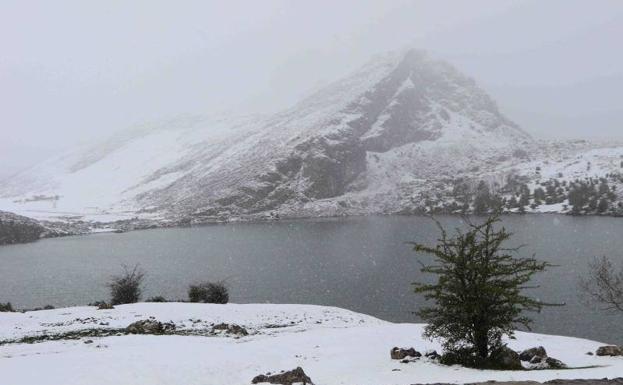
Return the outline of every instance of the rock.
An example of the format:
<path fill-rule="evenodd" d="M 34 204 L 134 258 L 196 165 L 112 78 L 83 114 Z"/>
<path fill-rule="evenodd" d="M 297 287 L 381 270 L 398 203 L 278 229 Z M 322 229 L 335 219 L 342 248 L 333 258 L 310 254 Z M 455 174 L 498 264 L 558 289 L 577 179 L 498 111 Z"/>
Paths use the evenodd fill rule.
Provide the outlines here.
<path fill-rule="evenodd" d="M 545 360 L 546 366 L 550 369 L 564 369 L 568 366 L 561 361 L 551 357 L 547 357 Z"/>
<path fill-rule="evenodd" d="M 442 357 L 434 350 L 425 353 L 425 357 L 430 359 L 433 360 L 438 360 Z"/>
<path fill-rule="evenodd" d="M 530 361 L 537 357 L 539 358 L 539 361 L 544 358 L 548 356 L 547 355 L 545 348 L 541 346 L 537 347 L 535 347 L 522 351 L 519 355 L 520 361 Z"/>
<path fill-rule="evenodd" d="M 265 383 L 287 385 L 291 385 L 297 383 L 301 383 L 305 385 L 313 385 L 313 383 L 309 376 L 306 375 L 304 371 L 300 366 L 295 369 L 287 372 L 283 372 L 279 374 L 271 375 L 259 375 L 252 379 L 252 384 Z"/>
<path fill-rule="evenodd" d="M 518 353 L 511 349 L 506 346 L 502 347 L 491 354 L 492 363 L 496 368 L 506 370 L 519 370 L 523 369 L 520 358 Z"/>
<path fill-rule="evenodd" d="M 248 331 L 244 328 L 238 325 L 234 324 L 221 323 L 214 326 L 212 327 L 213 331 L 224 331 L 228 334 L 232 334 L 240 336 L 246 336 L 248 335 Z"/>
<path fill-rule="evenodd" d="M 623 354 L 623 349 L 617 346 L 612 345 L 610 346 L 603 346 L 598 348 L 596 352 L 597 357 L 598 356 L 622 356 Z"/>
<path fill-rule="evenodd" d="M 529 369 L 537 369 L 541 370 L 548 369 L 566 369 L 568 366 L 561 361 L 552 357 L 542 357 L 534 356 L 530 361 Z"/>
<path fill-rule="evenodd" d="M 154 320 L 141 320 L 143 321 L 138 321 L 131 324 L 126 328 L 126 331 L 131 334 L 150 334 L 159 335 L 169 333 L 175 330 L 175 325 L 170 323 L 162 323 L 158 321 Z"/>
<path fill-rule="evenodd" d="M 418 358 L 422 356 L 422 354 L 418 352 L 413 348 L 405 349 L 394 347 L 390 352 L 391 359 L 398 360 L 403 360 L 408 357 Z"/>
<path fill-rule="evenodd" d="M 103 302 L 98 305 L 98 310 L 109 310 L 114 309 L 114 306 L 112 304 L 108 304 L 108 303 Z"/>
<path fill-rule="evenodd" d="M 89 340 L 85 340 L 84 343 L 85 344 L 92 344 L 93 342 L 93 340 L 87 339 Z"/>
<path fill-rule="evenodd" d="M 535 356 L 531 358 L 529 362 L 531 364 L 538 364 L 542 363 L 545 357 Z M 520 358 L 521 360 L 521 356 L 520 354 Z"/>

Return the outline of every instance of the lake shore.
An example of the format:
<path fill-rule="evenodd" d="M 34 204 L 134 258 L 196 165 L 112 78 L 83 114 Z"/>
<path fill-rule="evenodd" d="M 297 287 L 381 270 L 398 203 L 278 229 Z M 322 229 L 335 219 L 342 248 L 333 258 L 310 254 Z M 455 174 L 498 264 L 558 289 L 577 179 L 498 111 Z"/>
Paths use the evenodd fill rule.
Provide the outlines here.
<path fill-rule="evenodd" d="M 420 352 L 441 351 L 439 343 L 422 339 L 423 324 L 396 324 L 339 308 L 307 305 L 237 304 L 220 305 L 179 303 L 140 303 L 120 306 L 109 310 L 99 310 L 95 307 L 77 307 L 21 313 L 0 313 L 0 368 L 4 381 L 13 385 L 40 383 L 51 385 L 91 384 L 95 385 L 142 384 L 215 384 L 249 384 L 256 375 L 302 367 L 317 385 L 358 384 L 470 383 L 489 381 L 547 381 L 555 379 L 613 379 L 623 374 L 623 357 L 601 357 L 586 354 L 596 350 L 602 343 L 576 338 L 517 332 L 516 339 L 508 341 L 510 348 L 519 351 L 536 346 L 544 346 L 549 354 L 575 369 L 511 371 L 488 371 L 441 365 L 433 359 L 424 358 L 407 363 L 390 359 L 391 347 L 413 347 Z M 176 332 L 169 335 L 139 335 L 116 332 L 142 320 L 160 321 L 172 326 Z M 110 335 L 97 337 L 90 334 L 78 335 L 86 330 L 113 331 Z M 39 337 L 62 334 L 74 337 L 47 341 Z M 244 334 L 232 325 L 245 329 Z"/>

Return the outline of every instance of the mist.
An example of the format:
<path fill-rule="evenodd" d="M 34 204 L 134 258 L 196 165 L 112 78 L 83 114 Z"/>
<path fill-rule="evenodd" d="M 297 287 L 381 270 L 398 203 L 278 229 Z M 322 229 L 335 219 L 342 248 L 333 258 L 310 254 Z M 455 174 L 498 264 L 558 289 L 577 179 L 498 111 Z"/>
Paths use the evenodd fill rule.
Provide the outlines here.
<path fill-rule="evenodd" d="M 599 138 L 622 137 L 623 109 L 623 54 L 617 36 L 623 36 L 623 5 L 618 1 L 492 1 L 328 1 L 304 2 L 270 1 L 189 1 L 181 4 L 161 1 L 84 3 L 80 1 L 36 2 L 3 1 L 0 7 L 0 106 L 0 176 L 6 176 L 80 142 L 101 138 L 127 126 L 189 113 L 271 113 L 287 108 L 314 90 L 355 70 L 377 53 L 411 47 L 428 50 L 437 57 L 446 59 L 474 79 L 497 100 L 501 110 L 536 138 Z"/>

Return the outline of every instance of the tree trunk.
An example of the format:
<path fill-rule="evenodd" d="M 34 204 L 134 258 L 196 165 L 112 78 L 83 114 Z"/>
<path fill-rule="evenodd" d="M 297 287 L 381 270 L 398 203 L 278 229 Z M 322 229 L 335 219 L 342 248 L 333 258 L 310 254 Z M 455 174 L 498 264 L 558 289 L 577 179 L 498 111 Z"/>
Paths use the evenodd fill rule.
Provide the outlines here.
<path fill-rule="evenodd" d="M 488 332 L 485 330 L 477 330 L 474 335 L 475 339 L 475 348 L 476 346 L 478 356 L 484 359 L 488 357 L 489 350 L 488 347 Z"/>

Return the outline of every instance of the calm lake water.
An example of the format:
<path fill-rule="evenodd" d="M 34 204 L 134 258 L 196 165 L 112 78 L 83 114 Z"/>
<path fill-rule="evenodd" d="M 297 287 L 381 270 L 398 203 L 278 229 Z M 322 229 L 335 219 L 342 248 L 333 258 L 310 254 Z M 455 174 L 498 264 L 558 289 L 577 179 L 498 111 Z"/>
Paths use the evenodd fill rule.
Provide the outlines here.
<path fill-rule="evenodd" d="M 0 303 L 9 301 L 19 308 L 40 307 L 49 304 L 56 306 L 80 305 L 109 298 L 105 283 L 110 276 L 120 271 L 121 264 L 133 265 L 137 263 L 146 271 L 145 297 L 159 295 L 174 299 L 185 298 L 188 284 L 199 281 L 227 279 L 233 302 L 303 303 L 338 306 L 397 322 L 419 321 L 412 313 L 423 302 L 412 291 L 411 282 L 422 279 L 417 261 L 428 257 L 415 254 L 405 242 L 414 241 L 434 243 L 439 233 L 429 218 L 398 216 L 393 217 L 367 217 L 216 225 L 191 228 L 163 229 L 44 240 L 30 244 L 0 247 Z M 612 343 L 623 343 L 623 316 L 605 314 L 583 305 L 578 295 L 577 277 L 586 271 L 587 262 L 594 256 L 608 255 L 620 264 L 623 247 L 623 218 L 573 217 L 552 215 L 505 216 L 504 225 L 516 234 L 510 245 L 526 244 L 521 254 L 532 255 L 559 265 L 538 276 L 535 281 L 542 286 L 533 294 L 547 302 L 565 302 L 566 306 L 546 309 L 535 316 L 534 331 L 584 337 Z M 460 217 L 439 217 L 446 227 L 462 226 Z"/>

